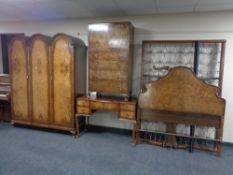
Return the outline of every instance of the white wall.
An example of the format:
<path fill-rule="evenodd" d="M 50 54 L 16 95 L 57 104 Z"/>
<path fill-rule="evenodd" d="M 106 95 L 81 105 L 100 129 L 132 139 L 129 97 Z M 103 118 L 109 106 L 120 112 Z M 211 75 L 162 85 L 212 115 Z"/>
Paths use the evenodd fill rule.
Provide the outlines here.
<path fill-rule="evenodd" d="M 226 106 L 224 136 L 224 141 L 233 143 L 233 107 L 233 83 L 232 79 L 233 71 L 233 22 L 232 23 L 233 15 L 233 11 L 229 11 L 227 12 L 194 13 L 173 14 L 146 16 L 125 17 L 113 18 L 97 18 L 75 19 L 63 20 L 28 22 L 0 22 L 0 33 L 19 33 L 23 32 L 27 35 L 31 35 L 37 33 L 41 33 L 52 36 L 56 33 L 61 32 L 67 33 L 71 35 L 80 37 L 82 39 L 87 43 L 87 25 L 90 23 L 104 22 L 119 21 L 131 21 L 135 27 L 135 61 L 134 65 L 140 64 L 141 41 L 144 40 L 183 40 L 188 39 L 192 40 L 197 39 L 227 39 L 225 59 L 225 65 L 223 85 L 223 97 L 227 100 Z M 101 113 L 96 115 L 98 116 L 92 118 L 91 122 L 96 124 L 117 127 L 128 128 L 132 127 L 130 123 L 127 123 L 117 120 L 115 113 Z M 139 82 L 139 71 L 137 68 L 134 72 L 134 84 Z"/>

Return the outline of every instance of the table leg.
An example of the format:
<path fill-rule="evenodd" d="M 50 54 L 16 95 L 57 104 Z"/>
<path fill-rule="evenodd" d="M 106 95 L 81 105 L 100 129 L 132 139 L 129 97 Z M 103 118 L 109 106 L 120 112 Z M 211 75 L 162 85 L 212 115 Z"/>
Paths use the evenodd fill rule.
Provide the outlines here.
<path fill-rule="evenodd" d="M 194 144 L 193 138 L 190 138 L 189 145 L 189 152 L 193 152 L 193 148 Z M 196 126 L 192 125 L 190 127 L 190 136 L 193 137 L 194 137 L 195 131 L 195 127 Z"/>
<path fill-rule="evenodd" d="M 80 135 L 80 129 L 79 116 L 75 116 L 76 130 L 76 136 L 79 137 Z"/>
<path fill-rule="evenodd" d="M 3 107 L 4 106 L 0 105 L 0 122 L 3 121 Z"/>

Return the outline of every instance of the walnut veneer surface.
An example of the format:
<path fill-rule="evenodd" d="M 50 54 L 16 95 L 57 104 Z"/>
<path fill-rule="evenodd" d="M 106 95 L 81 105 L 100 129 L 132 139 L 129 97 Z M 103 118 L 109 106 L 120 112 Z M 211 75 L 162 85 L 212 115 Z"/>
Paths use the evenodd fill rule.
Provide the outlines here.
<path fill-rule="evenodd" d="M 90 116 L 93 112 L 98 111 L 114 111 L 118 113 L 119 120 L 120 119 L 125 119 L 133 121 L 137 120 L 136 119 L 136 110 L 137 104 L 136 100 L 128 101 L 118 100 L 102 98 L 92 99 L 82 96 L 84 97 L 78 97 L 77 100 L 77 114 L 75 114 L 79 117 L 80 116 Z M 76 121 L 77 125 L 76 130 L 77 128 L 77 133 L 79 136 L 79 128 L 80 128 L 79 124 L 79 120 Z"/>
<path fill-rule="evenodd" d="M 14 37 L 11 41 L 9 48 L 9 60 L 10 64 L 11 84 L 11 94 L 12 114 L 12 118 L 16 120 L 25 121 L 25 122 L 30 121 L 29 117 L 28 98 L 28 90 L 29 92 L 28 85 L 28 59 L 27 61 L 28 50 L 26 44 L 26 38 L 22 36 L 18 36 L 20 37 Z"/>
<path fill-rule="evenodd" d="M 51 39 L 45 36 L 38 34 L 32 36 L 29 40 L 23 36 L 15 36 L 11 41 L 9 47 L 9 55 L 11 76 L 12 92 L 12 123 L 25 124 L 71 131 L 75 131 L 74 121 L 75 107 L 75 98 L 80 94 L 85 94 L 85 76 L 86 60 L 85 56 L 86 50 L 85 44 L 80 40 L 64 34 L 57 34 Z"/>
<path fill-rule="evenodd" d="M 174 124 L 182 123 L 183 124 L 193 125 L 210 126 L 216 128 L 216 147 L 212 149 L 220 154 L 221 148 L 221 143 L 223 132 L 224 117 L 225 107 L 225 100 L 221 98 L 217 95 L 219 91 L 217 87 L 207 84 L 203 81 L 198 79 L 192 71 L 191 69 L 184 67 L 175 67 L 177 68 L 172 68 L 166 76 L 156 81 L 146 84 L 146 88 L 145 92 L 141 92 L 138 99 L 138 113 L 137 122 L 134 129 L 135 138 L 134 142 L 138 142 L 137 131 L 140 131 L 141 120 L 147 120 L 164 122 L 169 125 Z M 167 127 L 167 131 L 175 133 L 175 126 L 171 131 Z"/>
<path fill-rule="evenodd" d="M 77 114 L 87 114 L 89 115 L 94 112 L 92 111 L 101 110 L 110 111 L 114 111 L 118 112 L 119 116 L 119 118 L 123 119 L 136 120 L 136 101 L 129 101 L 117 100 L 107 99 L 103 98 L 91 99 L 87 97 L 78 97 L 77 100 Z"/>
<path fill-rule="evenodd" d="M 2 120 L 6 121 L 10 121 L 11 120 L 10 109 L 10 91 L 11 93 L 10 86 L 10 78 L 9 74 L 0 74 L 0 121 Z"/>
<path fill-rule="evenodd" d="M 95 91 L 100 93 L 123 94 L 129 96 L 131 89 L 131 79 L 133 52 L 133 46 L 132 48 L 133 40 L 133 27 L 131 23 L 127 22 L 119 22 L 115 23 L 108 23 L 90 24 L 88 28 L 88 38 L 89 47 L 88 51 L 89 59 L 89 91 Z"/>
<path fill-rule="evenodd" d="M 0 74 L 0 100 L 2 100 L 9 101 L 10 99 L 10 78 L 9 74 Z"/>
<path fill-rule="evenodd" d="M 48 124 L 49 122 L 50 109 L 49 105 L 50 97 L 50 86 L 49 59 L 49 55 L 48 38 L 45 37 L 40 35 L 36 35 L 31 39 L 30 50 L 30 57 L 29 61 L 30 73 L 30 78 L 31 96 L 30 94 L 31 99 L 32 121 L 35 123 Z"/>

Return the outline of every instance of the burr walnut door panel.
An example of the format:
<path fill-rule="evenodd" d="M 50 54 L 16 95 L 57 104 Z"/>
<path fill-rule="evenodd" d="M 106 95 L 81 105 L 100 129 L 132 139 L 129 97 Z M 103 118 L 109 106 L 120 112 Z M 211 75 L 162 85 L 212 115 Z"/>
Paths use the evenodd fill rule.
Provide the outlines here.
<path fill-rule="evenodd" d="M 49 73 L 49 60 L 48 47 L 46 41 L 43 37 L 37 36 L 35 36 L 32 40 L 31 44 L 30 55 L 30 62 L 31 72 L 30 70 L 31 76 L 31 91 L 32 119 L 34 123 L 38 123 L 47 124 L 49 123 L 49 79 L 50 78 Z"/>
<path fill-rule="evenodd" d="M 74 99 L 73 90 L 74 92 L 73 85 L 73 49 L 68 38 L 60 36 L 59 36 L 54 40 L 53 45 L 52 57 L 53 81 L 53 104 L 54 124 L 56 125 L 68 127 L 72 127 L 73 122 L 74 106 L 73 102 L 74 103 L 73 99 Z"/>
<path fill-rule="evenodd" d="M 28 70 L 27 63 L 27 47 L 26 49 L 25 41 L 23 37 L 15 37 L 11 42 L 10 44 L 9 51 L 10 69 L 11 73 L 11 97 L 13 121 L 14 120 L 25 122 L 29 122 L 30 121 L 29 117 L 28 98 L 28 75 L 27 68 Z"/>
<path fill-rule="evenodd" d="M 113 23 L 91 24 L 89 26 L 89 48 L 88 52 L 89 56 L 89 91 L 95 91 L 105 93 L 114 93 L 127 94 L 130 92 L 130 88 L 129 84 L 131 83 L 130 77 L 131 71 L 131 49 L 130 45 L 132 32 L 130 28 L 130 23 Z"/>

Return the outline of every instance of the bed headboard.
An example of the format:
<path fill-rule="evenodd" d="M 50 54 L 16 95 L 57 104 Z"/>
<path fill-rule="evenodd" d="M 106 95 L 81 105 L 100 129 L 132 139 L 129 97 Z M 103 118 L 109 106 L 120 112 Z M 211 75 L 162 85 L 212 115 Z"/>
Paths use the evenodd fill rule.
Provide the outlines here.
<path fill-rule="evenodd" d="M 225 106 L 225 100 L 221 98 L 217 95 L 219 89 L 215 86 L 207 84 L 204 81 L 197 78 L 192 70 L 188 68 L 184 67 L 176 67 L 171 69 L 170 69 L 169 73 L 164 77 L 156 81 L 146 84 L 145 92 L 140 92 L 138 100 L 138 105 L 139 109 L 149 109 L 161 111 L 196 113 L 212 115 L 219 116 L 224 116 Z"/>

